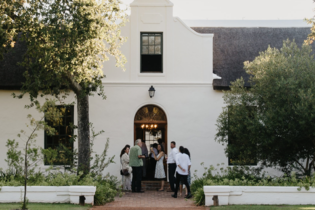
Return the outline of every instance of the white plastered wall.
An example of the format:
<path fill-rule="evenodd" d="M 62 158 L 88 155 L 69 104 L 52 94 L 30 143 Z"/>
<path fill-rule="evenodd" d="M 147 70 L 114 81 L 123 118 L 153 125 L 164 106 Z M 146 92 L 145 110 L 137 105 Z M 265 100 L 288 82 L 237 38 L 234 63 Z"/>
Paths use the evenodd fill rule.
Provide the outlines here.
<path fill-rule="evenodd" d="M 196 83 L 204 83 L 211 84 L 213 78 L 212 74 L 213 70 L 213 34 L 199 34 L 194 31 L 178 18 L 173 18 L 173 8 L 171 3 L 167 0 L 146 0 L 148 1 L 135 0 L 131 5 L 131 13 L 130 20 L 122 30 L 122 35 L 128 37 L 128 41 L 123 45 L 122 50 L 128 61 L 126 65 L 126 72 L 116 68 L 114 59 L 104 64 L 104 73 L 106 76 L 105 83 L 139 83 L 143 82 L 178 83 L 183 83 L 187 84 Z M 140 32 L 156 32 L 163 33 L 163 73 L 140 73 Z"/>
<path fill-rule="evenodd" d="M 214 165 L 218 163 L 224 163 L 227 167 L 227 159 L 225 156 L 223 146 L 213 140 L 216 132 L 215 122 L 222 109 L 222 93 L 213 91 L 211 86 L 201 85 L 188 86 L 180 85 L 160 85 L 152 83 L 156 90 L 155 96 L 151 99 L 148 94 L 149 85 L 106 85 L 107 95 L 108 99 L 102 102 L 96 97 L 90 99 L 90 112 L 91 120 L 94 124 L 97 130 L 103 129 L 105 132 L 102 136 L 96 140 L 95 149 L 100 152 L 104 146 L 106 138 L 110 138 L 110 147 L 109 156 L 116 155 L 115 162 L 118 164 L 109 166 L 108 170 L 117 175 L 119 170 L 119 153 L 125 144 L 133 145 L 134 131 L 134 117 L 138 109 L 147 104 L 153 104 L 159 106 L 166 112 L 168 123 L 168 142 L 174 141 L 177 142 L 177 146 L 184 146 L 190 149 L 192 160 L 192 170 L 198 170 L 198 174 L 201 175 L 203 170 L 199 163 L 204 162 L 205 166 Z M 170 148 L 168 144 L 168 152 Z"/>
<path fill-rule="evenodd" d="M 90 120 L 94 125 L 96 131 L 105 130 L 103 134 L 96 139 L 94 149 L 97 153 L 101 153 L 104 148 L 106 139 L 110 139 L 109 157 L 115 155 L 115 164 L 110 165 L 103 173 L 109 172 L 118 176 L 120 167 L 119 154 L 125 144 L 133 145 L 134 131 L 134 117 L 138 109 L 147 104 L 154 104 L 161 107 L 167 113 L 168 127 L 168 142 L 176 141 L 178 146 L 182 145 L 190 149 L 192 160 L 192 171 L 197 170 L 200 176 L 204 170 L 199 163 L 204 162 L 206 167 L 212 164 L 223 163 L 227 164 L 223 146 L 214 141 L 216 130 L 216 120 L 222 110 L 223 105 L 222 92 L 214 91 L 212 87 L 213 34 L 198 34 L 185 25 L 179 18 L 174 18 L 172 14 L 173 4 L 167 0 L 135 0 L 131 5 L 131 12 L 130 21 L 122 30 L 122 35 L 128 37 L 128 41 L 122 46 L 122 51 L 127 57 L 126 71 L 116 68 L 114 58 L 104 64 L 104 72 L 106 76 L 104 83 L 107 100 L 102 100 L 99 96 L 90 97 Z M 1 145 L 5 144 L 6 138 L 14 139 L 19 131 L 25 127 L 27 113 L 32 113 L 36 117 L 40 117 L 35 110 L 25 110 L 23 106 L 29 102 L 27 98 L 21 100 L 13 99 L 11 95 L 12 91 L 0 91 L 0 139 Z M 163 74 L 140 74 L 140 32 L 163 32 Z M 6 148 L 2 146 L 0 156 L 0 167 L 5 167 Z M 151 85 L 155 86 L 156 92 L 153 98 L 149 97 L 148 90 Z M 44 146 L 44 133 L 40 132 L 37 145 Z M 70 96 L 69 100 L 75 100 L 74 96 Z M 75 123 L 77 115 L 75 106 Z"/>

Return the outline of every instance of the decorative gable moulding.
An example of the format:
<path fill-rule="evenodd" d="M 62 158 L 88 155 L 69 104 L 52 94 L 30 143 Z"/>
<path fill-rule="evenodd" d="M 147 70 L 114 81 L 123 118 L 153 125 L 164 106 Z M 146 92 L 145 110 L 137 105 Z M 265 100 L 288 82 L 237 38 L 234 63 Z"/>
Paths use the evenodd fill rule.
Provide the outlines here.
<path fill-rule="evenodd" d="M 141 16 L 141 21 L 145 24 L 161 24 L 159 23 L 163 22 L 163 16 L 160 14 L 144 14 L 142 15 Z"/>
<path fill-rule="evenodd" d="M 153 6 L 162 7 L 173 7 L 173 3 L 168 0 L 133 0 L 135 1 L 130 4 L 131 7 L 155 7 Z"/>

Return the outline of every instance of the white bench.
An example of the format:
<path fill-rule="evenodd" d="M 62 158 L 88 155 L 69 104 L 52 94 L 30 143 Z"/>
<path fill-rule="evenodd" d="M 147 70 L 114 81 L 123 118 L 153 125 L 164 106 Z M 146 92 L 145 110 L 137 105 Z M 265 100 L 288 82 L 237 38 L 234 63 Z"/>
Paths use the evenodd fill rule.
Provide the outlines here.
<path fill-rule="evenodd" d="M 79 197 L 84 195 L 86 204 L 94 204 L 94 198 L 96 187 L 94 186 L 58 186 L 60 187 L 54 186 L 27 186 L 27 198 L 29 202 L 38 203 L 66 203 L 79 204 Z M 10 187 L 12 186 L 2 186 L 0 193 L 0 203 L 4 203 L 21 202 L 24 196 L 24 186 Z"/>
<path fill-rule="evenodd" d="M 218 197 L 219 205 L 242 205 L 246 204 L 259 205 L 280 205 L 284 204 L 289 205 L 302 205 L 315 204 L 315 188 L 311 188 L 308 192 L 304 188 L 300 191 L 297 191 L 298 187 L 293 187 L 253 186 L 204 186 L 205 200 L 205 205 L 208 206 L 213 205 L 213 196 L 217 195 Z"/>

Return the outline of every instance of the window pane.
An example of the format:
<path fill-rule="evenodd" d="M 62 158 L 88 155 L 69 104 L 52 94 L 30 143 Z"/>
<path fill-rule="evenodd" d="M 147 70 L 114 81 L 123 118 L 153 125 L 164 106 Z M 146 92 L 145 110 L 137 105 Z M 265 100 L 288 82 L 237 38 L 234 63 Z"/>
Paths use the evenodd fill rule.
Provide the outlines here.
<path fill-rule="evenodd" d="M 61 116 L 65 116 L 66 110 L 66 108 L 64 107 L 62 107 L 59 109 L 60 113 Z"/>
<path fill-rule="evenodd" d="M 154 46 L 149 46 L 149 54 L 154 54 Z"/>
<path fill-rule="evenodd" d="M 141 58 L 141 72 L 162 72 L 162 54 L 152 54 L 148 55 L 142 55 Z"/>
<path fill-rule="evenodd" d="M 65 124 L 64 120 L 65 119 L 61 118 L 59 120 L 59 126 L 64 126 Z"/>
<path fill-rule="evenodd" d="M 65 132 L 69 138 L 70 135 L 71 137 L 72 135 L 72 130 L 70 126 L 66 126 L 66 130 Z"/>
<path fill-rule="evenodd" d="M 149 45 L 154 45 L 154 36 L 149 36 Z"/>
<path fill-rule="evenodd" d="M 69 106 L 66 111 L 67 112 L 66 115 L 72 117 L 73 115 Z"/>
<path fill-rule="evenodd" d="M 148 36 L 142 36 L 142 45 L 148 45 Z"/>
<path fill-rule="evenodd" d="M 58 146 L 59 142 L 59 136 L 53 136 L 52 141 L 52 146 L 53 144 L 52 148 L 55 148 L 57 144 Z"/>
<path fill-rule="evenodd" d="M 55 128 L 57 132 L 56 132 L 54 136 L 49 136 L 46 131 L 45 134 L 45 149 L 49 148 L 49 147 L 53 149 L 58 150 L 59 154 L 59 155 L 56 160 L 53 161 L 53 163 L 45 159 L 44 161 L 46 165 L 51 163 L 55 165 L 68 165 L 73 161 L 71 157 L 73 157 L 72 156 L 65 158 L 61 156 L 66 154 L 60 146 L 60 144 L 62 144 L 67 147 L 70 151 L 73 149 L 73 141 L 68 140 L 73 136 L 73 130 L 69 124 L 73 124 L 73 106 L 57 106 L 60 112 L 60 116 L 58 120 L 55 122 L 50 122 L 45 119 L 48 124 Z"/>
<path fill-rule="evenodd" d="M 158 73 L 162 73 L 163 71 L 162 55 L 163 51 L 162 42 L 163 44 L 163 34 L 161 33 L 153 33 L 147 32 L 149 33 L 142 33 L 140 34 L 141 38 L 141 68 L 140 72 L 142 73 L 147 72 Z"/>
<path fill-rule="evenodd" d="M 161 47 L 159 46 L 155 46 L 155 54 L 161 54 Z"/>
<path fill-rule="evenodd" d="M 142 49 L 142 54 L 148 54 L 148 46 L 143 46 Z"/>
<path fill-rule="evenodd" d="M 161 45 L 161 36 L 156 36 L 155 39 L 155 45 Z"/>
<path fill-rule="evenodd" d="M 66 133 L 66 127 L 64 126 L 60 126 L 60 135 L 65 135 Z"/>

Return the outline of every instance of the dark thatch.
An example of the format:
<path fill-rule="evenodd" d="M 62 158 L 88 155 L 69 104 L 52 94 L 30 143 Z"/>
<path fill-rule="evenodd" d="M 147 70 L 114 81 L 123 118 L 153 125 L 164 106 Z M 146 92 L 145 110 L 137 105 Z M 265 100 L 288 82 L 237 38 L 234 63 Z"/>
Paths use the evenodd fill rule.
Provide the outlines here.
<path fill-rule="evenodd" d="M 214 89 L 220 90 L 229 88 L 231 81 L 234 81 L 238 78 L 243 77 L 246 82 L 250 77 L 245 73 L 243 63 L 246 61 L 252 61 L 261 51 L 265 51 L 269 46 L 277 48 L 281 48 L 284 40 L 288 39 L 293 40 L 293 38 L 300 47 L 310 32 L 310 28 L 231 28 L 209 27 L 192 27 L 196 32 L 208 34 L 214 34 L 213 59 L 213 72 L 223 79 L 214 79 L 213 84 Z M 244 85 L 249 87 L 249 82 Z"/>
<path fill-rule="evenodd" d="M 244 61 L 252 61 L 261 51 L 265 51 L 269 45 L 272 47 L 281 48 L 284 40 L 288 39 L 293 40 L 293 38 L 300 47 L 310 32 L 310 28 L 231 28 L 209 27 L 192 27 L 196 32 L 209 34 L 210 33 L 214 34 L 213 59 L 213 72 L 223 78 L 221 79 L 214 79 L 213 84 L 214 89 L 220 90 L 229 88 L 231 81 L 235 81 L 238 78 L 243 77 L 247 82 L 250 76 L 244 72 L 243 65 Z M 23 56 L 26 51 L 25 43 L 17 42 L 15 48 L 8 53 L 4 55 L 4 60 L 0 60 L 0 89 L 20 89 L 21 85 L 24 80 L 23 73 L 25 69 L 17 64 L 17 63 L 22 61 Z M 246 86 L 250 85 L 246 82 Z"/>
<path fill-rule="evenodd" d="M 23 60 L 23 56 L 27 50 L 26 44 L 23 42 L 16 42 L 15 47 L 9 50 L 9 52 L 4 55 L 4 59 L 0 61 L 0 89 L 6 89 L 17 90 L 21 88 L 22 84 L 25 80 L 23 76 L 24 71 L 25 73 L 25 68 L 19 65 L 18 66 L 18 62 L 22 62 Z"/>

